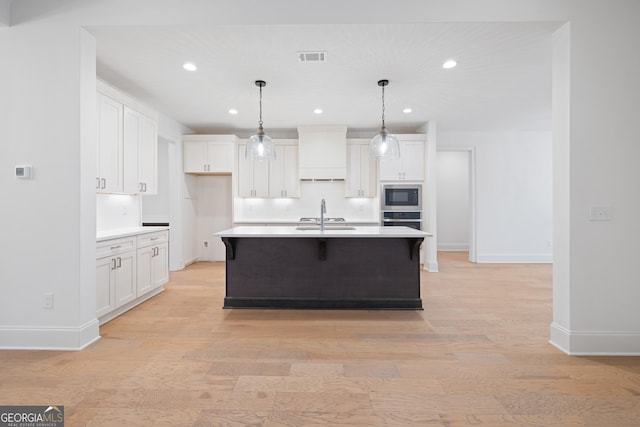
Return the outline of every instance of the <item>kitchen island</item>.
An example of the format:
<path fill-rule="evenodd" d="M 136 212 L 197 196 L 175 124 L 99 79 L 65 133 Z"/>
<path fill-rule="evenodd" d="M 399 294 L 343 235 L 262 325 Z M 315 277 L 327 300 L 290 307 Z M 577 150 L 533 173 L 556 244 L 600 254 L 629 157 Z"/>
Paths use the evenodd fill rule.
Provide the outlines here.
<path fill-rule="evenodd" d="M 226 293 L 223 308 L 282 308 L 305 309 L 423 309 L 420 294 L 420 244 L 431 234 L 407 227 L 328 227 L 321 231 L 318 227 L 277 227 L 238 227 L 215 233 L 226 245 Z"/>

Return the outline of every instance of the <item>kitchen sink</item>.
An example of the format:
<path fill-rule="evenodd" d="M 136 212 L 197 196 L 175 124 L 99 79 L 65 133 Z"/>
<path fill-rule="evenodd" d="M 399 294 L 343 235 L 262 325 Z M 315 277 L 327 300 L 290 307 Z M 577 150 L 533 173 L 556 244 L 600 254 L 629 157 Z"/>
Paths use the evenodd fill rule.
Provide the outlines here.
<path fill-rule="evenodd" d="M 356 228 L 351 226 L 341 225 L 325 225 L 324 228 L 325 231 L 344 230 L 356 230 Z M 305 231 L 316 231 L 320 230 L 320 225 L 315 225 L 311 226 L 300 226 L 296 227 L 296 230 Z"/>

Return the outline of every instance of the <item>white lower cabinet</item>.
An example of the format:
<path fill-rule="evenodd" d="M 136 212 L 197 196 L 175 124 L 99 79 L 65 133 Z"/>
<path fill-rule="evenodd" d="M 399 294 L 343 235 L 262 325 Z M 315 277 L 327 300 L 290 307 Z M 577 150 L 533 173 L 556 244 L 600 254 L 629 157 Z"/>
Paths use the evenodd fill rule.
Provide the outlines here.
<path fill-rule="evenodd" d="M 105 240 L 97 244 L 96 277 L 96 316 L 102 324 L 125 312 L 141 302 L 156 294 L 163 284 L 168 283 L 168 231 L 160 231 L 124 238 Z"/>
<path fill-rule="evenodd" d="M 137 297 L 141 296 L 159 287 L 168 282 L 168 232 L 161 232 L 138 237 L 137 262 Z"/>

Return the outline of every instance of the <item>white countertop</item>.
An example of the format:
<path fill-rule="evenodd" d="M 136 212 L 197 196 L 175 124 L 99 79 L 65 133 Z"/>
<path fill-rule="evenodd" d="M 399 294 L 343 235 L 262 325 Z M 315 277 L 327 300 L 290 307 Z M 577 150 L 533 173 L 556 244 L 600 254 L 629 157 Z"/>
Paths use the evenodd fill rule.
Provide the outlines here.
<path fill-rule="evenodd" d="M 329 227 L 323 231 L 317 230 L 297 230 L 295 226 L 241 226 L 214 233 L 215 236 L 222 237 L 314 237 L 369 238 L 367 237 L 409 238 L 432 237 L 433 234 L 407 227 L 358 226 L 351 230 L 342 230 Z"/>
<path fill-rule="evenodd" d="M 137 235 L 160 231 L 168 230 L 170 228 L 167 226 L 142 226 L 140 227 L 136 227 L 116 229 L 98 231 L 96 234 L 96 241 L 98 242 L 106 240 Z"/>
<path fill-rule="evenodd" d="M 299 217 L 294 219 L 242 219 L 232 221 L 236 224 L 295 224 L 300 223 Z M 350 224 L 380 224 L 380 218 L 376 219 L 354 219 L 356 220 L 345 219 L 345 223 Z"/>

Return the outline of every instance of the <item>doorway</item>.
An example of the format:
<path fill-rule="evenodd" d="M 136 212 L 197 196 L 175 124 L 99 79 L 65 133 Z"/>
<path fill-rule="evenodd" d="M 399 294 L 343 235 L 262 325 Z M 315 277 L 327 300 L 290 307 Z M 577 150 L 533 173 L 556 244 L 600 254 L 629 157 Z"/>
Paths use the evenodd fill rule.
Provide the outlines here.
<path fill-rule="evenodd" d="M 455 251 L 468 252 L 469 261 L 476 262 L 476 235 L 475 184 L 475 147 L 444 147 L 437 150 L 436 171 L 437 187 L 437 251 Z"/>

